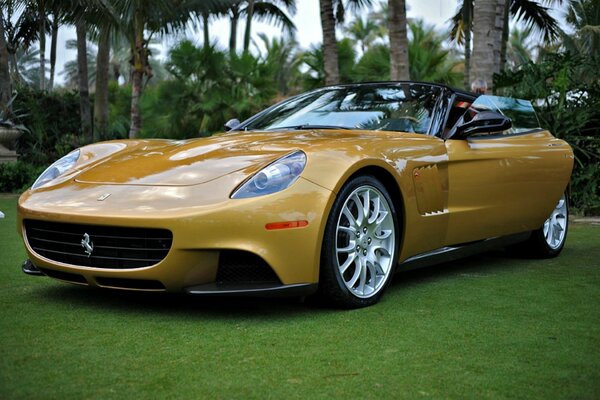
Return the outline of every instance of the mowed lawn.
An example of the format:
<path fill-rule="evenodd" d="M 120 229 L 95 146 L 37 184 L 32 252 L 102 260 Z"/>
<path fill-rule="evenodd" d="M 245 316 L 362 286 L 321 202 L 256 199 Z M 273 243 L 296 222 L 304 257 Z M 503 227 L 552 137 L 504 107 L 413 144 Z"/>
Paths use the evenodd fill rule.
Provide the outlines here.
<path fill-rule="evenodd" d="M 363 310 L 341 311 L 289 300 L 265 299 L 207 299 L 173 295 L 154 295 L 92 290 L 41 277 L 26 277 L 19 268 L 26 255 L 15 228 L 16 197 L 0 197 L 0 209 L 7 214 L 0 224 L 0 399 L 131 398 L 313 399 L 418 398 L 481 398 L 600 399 L 600 226 L 572 225 L 562 256 L 549 260 L 522 260 L 497 252 L 414 272 L 398 274 L 380 304 Z"/>

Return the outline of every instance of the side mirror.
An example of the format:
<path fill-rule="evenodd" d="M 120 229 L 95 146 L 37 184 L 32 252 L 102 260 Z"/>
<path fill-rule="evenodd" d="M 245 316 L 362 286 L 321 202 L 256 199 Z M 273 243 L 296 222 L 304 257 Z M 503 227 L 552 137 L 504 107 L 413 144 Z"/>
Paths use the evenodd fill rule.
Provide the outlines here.
<path fill-rule="evenodd" d="M 480 111 L 470 121 L 457 126 L 456 133 L 452 136 L 455 138 L 465 138 L 477 133 L 487 133 L 500 132 L 508 129 L 512 127 L 512 120 L 509 118 L 499 113 L 491 111 Z"/>
<path fill-rule="evenodd" d="M 224 124 L 225 131 L 229 131 L 236 128 L 240 125 L 240 121 L 239 120 L 234 118 L 235 119 L 231 119 Z"/>

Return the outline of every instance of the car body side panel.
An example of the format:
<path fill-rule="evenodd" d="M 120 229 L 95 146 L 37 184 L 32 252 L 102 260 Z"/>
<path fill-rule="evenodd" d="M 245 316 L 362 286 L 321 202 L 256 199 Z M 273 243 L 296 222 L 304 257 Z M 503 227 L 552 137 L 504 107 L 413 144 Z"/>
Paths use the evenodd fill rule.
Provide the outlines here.
<path fill-rule="evenodd" d="M 566 142 L 555 138 L 547 130 L 532 133 L 510 136 L 483 137 L 464 140 L 450 140 L 446 142 L 449 158 L 449 182 L 450 186 L 449 203 L 450 217 L 445 245 L 458 244 L 493 237 L 534 230 L 541 226 L 568 185 L 573 163 L 573 152 Z"/>

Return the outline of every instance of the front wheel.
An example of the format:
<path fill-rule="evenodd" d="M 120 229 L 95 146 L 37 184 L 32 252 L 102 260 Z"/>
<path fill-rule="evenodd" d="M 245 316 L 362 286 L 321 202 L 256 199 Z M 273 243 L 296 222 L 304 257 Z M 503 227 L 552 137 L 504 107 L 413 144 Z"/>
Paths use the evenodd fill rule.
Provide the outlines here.
<path fill-rule="evenodd" d="M 373 176 L 363 175 L 351 179 L 341 190 L 329 215 L 325 232 L 321 257 L 321 267 L 319 289 L 320 295 L 333 304 L 347 308 L 365 307 L 377 303 L 393 274 L 398 248 L 399 235 L 396 211 L 390 196 L 384 185 Z"/>

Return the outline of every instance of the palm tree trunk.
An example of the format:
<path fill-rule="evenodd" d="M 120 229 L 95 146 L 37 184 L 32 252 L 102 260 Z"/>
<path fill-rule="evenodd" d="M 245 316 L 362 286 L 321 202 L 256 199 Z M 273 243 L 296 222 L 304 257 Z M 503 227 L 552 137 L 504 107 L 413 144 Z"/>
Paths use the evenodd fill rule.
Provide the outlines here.
<path fill-rule="evenodd" d="M 94 106 L 94 113 L 95 133 L 96 139 L 106 137 L 108 130 L 108 100 L 109 84 L 110 32 L 107 27 L 102 27 L 99 36 L 96 73 L 96 82 Z"/>
<path fill-rule="evenodd" d="M 46 62 L 45 58 L 46 36 L 46 21 L 45 4 L 44 0 L 40 0 L 38 4 L 38 16 L 40 25 L 39 26 L 39 41 L 40 69 L 39 73 L 40 85 L 40 90 L 46 90 L 45 79 L 45 70 Z"/>
<path fill-rule="evenodd" d="M 388 23 L 390 46 L 390 74 L 391 80 L 409 80 L 409 70 L 408 47 L 407 31 L 406 8 L 405 0 L 389 0 L 388 5 Z"/>
<path fill-rule="evenodd" d="M 230 21 L 231 25 L 230 27 L 229 50 L 232 56 L 236 54 L 237 40 L 237 29 L 239 18 L 239 11 L 236 6 L 232 6 L 231 11 L 231 16 Z"/>
<path fill-rule="evenodd" d="M 92 134 L 91 111 L 89 95 L 87 56 L 86 35 L 87 27 L 85 21 L 80 18 L 76 23 L 77 47 L 77 54 L 78 76 L 80 103 L 81 124 L 83 139 L 86 144 L 92 142 Z"/>
<path fill-rule="evenodd" d="M 320 0 L 320 13 L 323 36 L 323 54 L 324 60 L 325 82 L 328 86 L 339 82 L 339 67 L 338 52 L 335 29 L 336 25 L 333 9 L 332 0 Z"/>
<path fill-rule="evenodd" d="M 208 12 L 204 12 L 202 13 L 203 23 L 203 31 L 204 41 L 203 45 L 206 49 L 210 44 L 209 23 L 209 14 Z"/>
<path fill-rule="evenodd" d="M 142 91 L 142 84 L 144 71 L 143 58 L 143 49 L 144 45 L 143 34 L 144 24 L 140 12 L 136 10 L 136 13 L 134 19 L 134 43 L 132 51 L 133 55 L 132 88 L 131 111 L 130 110 L 131 120 L 129 138 L 137 138 L 139 132 L 141 128 L 141 116 L 139 106 L 139 102 Z"/>
<path fill-rule="evenodd" d="M 245 29 L 244 42 L 244 53 L 248 53 L 251 35 L 251 27 L 253 18 L 254 8 L 254 0 L 248 0 L 248 4 L 246 9 L 247 17 Z"/>
<path fill-rule="evenodd" d="M 2 14 L 0 14 L 0 107 L 5 107 L 9 101 L 12 95 L 11 81 L 10 77 L 9 64 L 9 55 L 6 41 L 5 37 L 4 24 L 4 19 Z"/>
<path fill-rule="evenodd" d="M 55 74 L 56 59 L 57 47 L 57 39 L 59 27 L 58 21 L 59 19 L 58 13 L 55 11 L 53 14 L 53 18 L 51 30 L 52 31 L 51 36 L 50 62 L 50 76 L 48 84 L 48 89 L 51 90 L 53 89 Z"/>
<path fill-rule="evenodd" d="M 501 70 L 505 68 L 507 57 L 507 46 L 509 38 L 509 9 L 511 0 L 506 0 L 504 12 L 504 20 L 502 32 L 502 37 L 500 55 L 500 65 L 499 69 Z"/>
<path fill-rule="evenodd" d="M 471 47 L 472 39 L 473 17 L 473 0 L 464 0 L 463 3 L 463 16 L 462 14 L 464 29 L 464 36 L 465 40 L 464 49 L 465 64 L 464 77 L 464 87 L 467 91 L 470 89 L 471 79 L 470 80 L 471 70 Z"/>
<path fill-rule="evenodd" d="M 472 59 L 471 73 L 472 79 L 483 79 L 487 85 L 489 91 L 493 90 L 493 74 L 500 71 L 500 60 L 502 33 L 504 22 L 504 9 L 506 4 L 506 0 L 477 0 L 474 5 L 474 16 L 473 27 L 474 41 Z"/>

